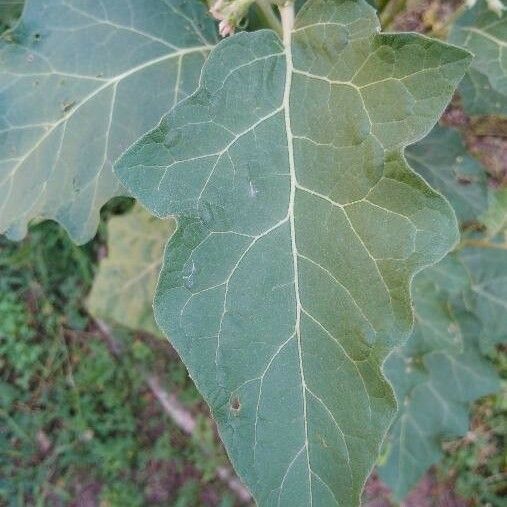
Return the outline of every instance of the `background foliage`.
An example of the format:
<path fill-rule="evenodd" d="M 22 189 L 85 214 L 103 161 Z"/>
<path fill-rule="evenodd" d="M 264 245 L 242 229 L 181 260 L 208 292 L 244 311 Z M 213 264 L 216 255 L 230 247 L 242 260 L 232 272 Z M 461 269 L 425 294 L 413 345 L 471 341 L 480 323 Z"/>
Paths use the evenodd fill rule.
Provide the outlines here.
<path fill-rule="evenodd" d="M 147 505 L 233 505 L 233 498 L 215 478 L 216 468 L 225 458 L 206 416 L 206 410 L 184 368 L 165 342 L 117 328 L 115 334 L 122 352 L 118 357 L 85 310 L 85 299 L 97 268 L 97 257 L 104 247 L 105 221 L 96 239 L 85 247 L 76 247 L 56 224 L 46 222 L 32 228 L 28 237 L 19 246 L 0 238 L 0 471 L 0 504 L 12 506 L 29 505 L 67 505 L 77 501 L 84 505 L 136 506 Z M 165 383 L 201 421 L 195 443 L 171 423 L 145 384 L 142 371 L 162 372 Z M 126 210 L 128 202 L 114 207 L 115 212 Z"/>

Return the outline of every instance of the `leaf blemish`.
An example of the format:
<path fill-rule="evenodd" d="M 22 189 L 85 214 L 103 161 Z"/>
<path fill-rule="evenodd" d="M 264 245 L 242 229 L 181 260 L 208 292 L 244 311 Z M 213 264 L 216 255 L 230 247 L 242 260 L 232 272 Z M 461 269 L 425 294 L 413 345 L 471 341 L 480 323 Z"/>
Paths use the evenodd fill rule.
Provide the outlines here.
<path fill-rule="evenodd" d="M 196 267 L 194 261 L 192 260 L 191 264 L 186 266 L 185 269 L 183 276 L 182 276 L 184 280 L 184 284 L 187 289 L 191 289 L 194 284 L 195 280 Z"/>
<path fill-rule="evenodd" d="M 63 112 L 66 113 L 70 111 L 74 106 L 76 103 L 76 101 L 71 101 L 69 102 L 64 102 L 62 105 Z"/>
<path fill-rule="evenodd" d="M 238 415 L 241 409 L 241 404 L 238 396 L 236 395 L 234 395 L 231 399 L 230 404 L 230 408 L 233 415 Z"/>
<path fill-rule="evenodd" d="M 458 176 L 457 180 L 459 184 L 464 185 L 468 185 L 472 183 L 472 180 L 469 178 L 465 176 Z"/>
<path fill-rule="evenodd" d="M 255 198 L 258 192 L 258 189 L 257 189 L 252 181 L 250 181 L 249 184 L 249 195 L 251 198 Z"/>

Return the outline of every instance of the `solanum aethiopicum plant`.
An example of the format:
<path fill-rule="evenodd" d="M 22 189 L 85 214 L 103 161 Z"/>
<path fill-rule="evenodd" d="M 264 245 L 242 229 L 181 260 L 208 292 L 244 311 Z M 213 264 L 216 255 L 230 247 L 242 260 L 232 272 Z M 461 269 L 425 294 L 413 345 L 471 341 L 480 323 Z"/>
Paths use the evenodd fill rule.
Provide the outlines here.
<path fill-rule="evenodd" d="M 157 217 L 177 216 L 178 228 L 168 244 L 155 300 L 155 319 L 171 339 L 210 406 L 233 463 L 260 505 L 356 505 L 397 405 L 381 367 L 387 354 L 406 339 L 412 324 L 409 285 L 414 273 L 442 258 L 458 239 L 455 219 L 449 204 L 410 169 L 403 154 L 403 147 L 423 137 L 437 121 L 470 61 L 467 51 L 413 34 L 380 35 L 375 11 L 363 1 L 309 1 L 296 17 L 292 2 L 279 6 L 283 37 L 271 30 L 237 34 L 216 45 L 205 63 L 197 91 L 174 108 L 157 127 L 128 150 L 116 164 L 116 173 L 125 187 Z M 232 31 L 233 16 L 227 9 L 244 3 L 234 2 L 213 7 L 225 33 Z"/>
<path fill-rule="evenodd" d="M 21 236 L 31 217 L 57 218 L 79 242 L 93 234 L 101 204 L 120 192 L 133 196 L 157 218 L 175 217 L 177 226 L 166 247 L 163 259 L 151 259 L 146 283 L 154 283 L 159 260 L 162 266 L 154 303 L 156 324 L 173 343 L 211 409 L 232 462 L 260 506 L 358 505 L 363 484 L 375 463 L 394 416 L 401 413 L 387 442 L 384 477 L 401 497 L 439 453 L 420 436 L 438 434 L 440 428 L 457 435 L 466 427 L 466 403 L 497 386 L 494 373 L 480 357 L 481 311 L 492 311 L 473 277 L 490 280 L 469 250 L 420 276 L 416 286 L 416 319 L 415 329 L 411 283 L 416 273 L 441 260 L 459 241 L 457 216 L 480 220 L 489 200 L 486 181 L 475 180 L 465 196 L 452 175 L 464 147 L 454 135 L 435 136 L 448 142 L 435 156 L 434 143 L 422 150 L 422 141 L 438 120 L 471 62 L 469 51 L 421 35 L 382 33 L 375 9 L 363 0 L 310 0 L 298 11 L 294 2 L 217 1 L 210 6 L 215 23 L 200 0 L 155 2 L 149 6 L 119 0 L 115 5 L 48 2 L 42 7 L 29 0 L 18 26 L 3 35 L 0 50 L 6 65 L 1 99 L 11 105 L 3 114 L 5 129 L 0 227 L 14 237 Z M 457 363 L 480 379 L 473 390 L 446 389 L 449 385 L 464 386 L 459 368 L 447 386 L 438 373 Z M 435 388 L 447 411 L 460 417 L 418 420 L 420 407 L 430 405 Z M 441 272 L 461 281 L 443 288 L 438 285 Z M 162 248 L 152 245 L 133 260 L 159 255 Z M 243 31 L 253 11 L 262 30 Z M 425 332 L 426 316 L 432 315 L 438 338 Z M 497 271 L 506 268 L 501 254 L 487 260 Z M 446 185 L 432 175 L 436 166 L 447 173 Z M 433 311 L 433 304 L 452 308 L 450 315 Z M 487 65 L 478 66 L 482 79 L 490 79 Z M 404 456 L 418 456 L 400 471 Z M 27 107 L 42 95 L 44 107 Z M 466 171 L 482 172 L 467 159 Z M 413 436 L 422 423 L 428 424 L 416 440 Z M 504 327 L 487 332 L 503 337 Z M 450 204 L 428 181 L 447 194 Z M 169 109 L 157 127 L 144 134 Z M 111 311 L 117 321 L 122 309 Z"/>

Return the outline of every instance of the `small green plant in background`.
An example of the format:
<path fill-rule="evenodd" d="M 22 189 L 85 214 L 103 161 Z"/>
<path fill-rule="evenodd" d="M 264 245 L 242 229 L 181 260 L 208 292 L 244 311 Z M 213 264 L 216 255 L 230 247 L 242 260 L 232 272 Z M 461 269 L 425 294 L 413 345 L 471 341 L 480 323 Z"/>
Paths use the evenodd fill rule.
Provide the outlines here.
<path fill-rule="evenodd" d="M 204 452 L 171 423 L 149 391 L 140 372 L 161 369 L 167 374 L 171 387 L 181 393 L 180 399 L 190 408 L 201 401 L 181 364 L 169 355 L 155 357 L 152 346 L 127 331 L 116 329 L 115 336 L 122 348 L 121 360 L 115 356 L 99 333 L 87 331 L 93 323 L 83 307 L 96 266 L 96 256 L 101 247 L 100 237 L 85 247 L 76 247 L 55 223 L 43 223 L 33 228 L 27 238 L 18 246 L 0 238 L 1 291 L 0 301 L 0 504 L 10 506 L 31 505 L 62 505 L 89 494 L 93 501 L 105 506 L 182 505 L 198 505 L 208 483 L 212 498 L 229 502 L 232 498 L 215 479 L 214 471 L 224 458 L 213 433 L 207 437 L 212 452 Z M 126 209 L 123 203 L 116 211 Z"/>
<path fill-rule="evenodd" d="M 501 350 L 494 354 L 492 358 L 502 378 L 502 386 L 500 391 L 496 394 L 488 396 L 473 405 L 470 431 L 463 439 L 445 444 L 445 457 L 439 468 L 440 474 L 445 477 L 451 477 L 455 479 L 457 492 L 462 496 L 473 501 L 474 505 L 487 506 L 501 506 L 505 504 L 505 498 L 507 494 L 507 455 L 505 451 L 507 447 L 507 355 Z"/>
<path fill-rule="evenodd" d="M 30 324 L 31 317 L 25 306 L 11 292 L 5 292 L 0 299 L 0 314 L 3 318 L 0 333 L 3 339 L 0 345 L 0 355 L 3 359 L 2 367 L 6 367 L 6 357 L 11 360 L 15 376 L 14 383 L 22 389 L 27 389 L 33 369 L 36 365 L 42 352 L 40 345 L 33 345 L 32 340 L 34 335 L 34 331 Z"/>

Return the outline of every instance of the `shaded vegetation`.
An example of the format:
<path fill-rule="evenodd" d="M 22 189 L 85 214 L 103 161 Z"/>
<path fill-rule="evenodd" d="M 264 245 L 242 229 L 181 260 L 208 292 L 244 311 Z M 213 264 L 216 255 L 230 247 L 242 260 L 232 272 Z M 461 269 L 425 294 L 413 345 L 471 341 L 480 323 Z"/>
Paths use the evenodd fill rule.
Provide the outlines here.
<path fill-rule="evenodd" d="M 120 359 L 116 358 L 84 309 L 84 299 L 88 293 L 105 235 L 103 226 L 96 239 L 83 247 L 76 247 L 56 224 L 48 222 L 33 227 L 28 237 L 19 245 L 0 238 L 0 505 L 68 505 L 78 500 L 86 505 L 134 506 L 149 505 L 233 505 L 233 499 L 214 478 L 216 468 L 225 458 L 216 442 L 213 428 L 207 421 L 202 403 L 185 370 L 167 345 L 148 337 L 137 336 L 122 330 L 115 330 L 115 336 L 122 348 Z M 168 386 L 201 419 L 197 445 L 178 430 L 164 414 L 143 380 L 142 370 L 163 371 Z M 129 203 L 122 202 L 112 209 L 125 209 Z M 207 443 L 206 454 L 202 450 L 203 442 Z"/>

